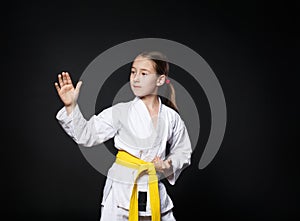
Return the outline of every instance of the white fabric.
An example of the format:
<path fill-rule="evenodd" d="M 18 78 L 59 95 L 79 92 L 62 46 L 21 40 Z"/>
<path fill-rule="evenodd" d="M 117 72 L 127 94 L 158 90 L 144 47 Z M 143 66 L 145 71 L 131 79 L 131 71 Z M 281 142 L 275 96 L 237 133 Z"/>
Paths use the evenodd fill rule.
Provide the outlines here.
<path fill-rule="evenodd" d="M 190 164 L 192 149 L 188 133 L 184 122 L 177 112 L 163 104 L 159 97 L 159 109 L 156 127 L 144 102 L 137 96 L 129 102 L 122 102 L 105 109 L 98 114 L 93 116 L 88 121 L 83 116 L 77 104 L 74 110 L 68 116 L 64 107 L 57 113 L 57 119 L 68 135 L 72 137 L 75 142 L 88 147 L 102 143 L 114 136 L 114 144 L 117 149 L 124 150 L 133 155 L 145 161 L 150 162 L 157 156 L 163 159 L 171 158 L 173 167 L 174 176 L 167 178 L 170 184 L 174 185 L 178 177 L 185 167 Z M 102 203 L 105 209 L 106 201 L 109 195 L 112 196 L 115 207 L 119 207 L 128 210 L 133 182 L 136 172 L 137 171 L 114 163 L 109 170 L 107 180 L 104 189 Z M 161 203 L 161 213 L 167 212 L 173 208 L 173 204 L 162 182 L 159 182 L 159 187 Z M 144 174 L 138 181 L 138 191 L 148 191 L 148 175 Z M 148 193 L 146 212 L 139 212 L 141 216 L 147 216 L 151 215 L 150 202 Z M 167 141 L 170 145 L 170 155 L 165 155 Z"/>
<path fill-rule="evenodd" d="M 107 198 L 105 206 L 102 205 L 101 210 L 101 214 L 100 221 L 128 221 L 128 217 L 129 211 L 120 207 L 116 207 L 114 202 L 113 201 L 114 195 L 113 197 L 112 192 L 111 191 Z M 176 221 L 175 216 L 174 218 L 173 212 L 172 210 L 168 210 L 167 212 L 161 214 L 161 221 Z M 151 216 L 139 216 L 139 221 L 151 221 Z"/>

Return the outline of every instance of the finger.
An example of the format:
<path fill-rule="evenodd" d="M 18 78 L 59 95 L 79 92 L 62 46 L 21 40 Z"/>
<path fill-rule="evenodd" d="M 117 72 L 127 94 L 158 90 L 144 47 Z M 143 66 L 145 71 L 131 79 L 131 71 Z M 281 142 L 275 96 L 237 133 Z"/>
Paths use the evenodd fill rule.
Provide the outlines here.
<path fill-rule="evenodd" d="M 155 168 L 158 170 L 162 169 L 161 168 L 161 163 L 159 161 L 155 161 L 157 162 L 154 162 Z"/>
<path fill-rule="evenodd" d="M 76 85 L 75 91 L 78 93 L 79 93 L 82 83 L 82 81 L 79 81 Z"/>
<path fill-rule="evenodd" d="M 64 84 L 67 84 L 67 76 L 66 78 L 67 73 L 65 72 L 63 72 L 62 75 L 62 79 Z"/>
<path fill-rule="evenodd" d="M 154 163 L 156 163 L 158 161 L 158 157 L 156 155 L 152 161 Z"/>
<path fill-rule="evenodd" d="M 55 87 L 58 93 L 59 93 L 60 89 L 60 88 L 57 82 L 55 82 Z"/>
<path fill-rule="evenodd" d="M 62 78 L 62 74 L 59 74 L 58 77 L 59 84 L 60 88 L 64 86 L 64 84 Z M 64 73 L 63 71 L 62 73 Z"/>
<path fill-rule="evenodd" d="M 72 84 L 72 81 L 70 76 L 68 72 L 66 72 L 66 78 L 67 84 Z"/>

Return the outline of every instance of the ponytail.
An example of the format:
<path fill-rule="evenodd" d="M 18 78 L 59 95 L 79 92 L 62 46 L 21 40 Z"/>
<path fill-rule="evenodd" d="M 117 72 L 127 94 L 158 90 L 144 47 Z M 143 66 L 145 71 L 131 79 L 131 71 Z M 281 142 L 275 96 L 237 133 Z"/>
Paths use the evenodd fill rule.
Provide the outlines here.
<path fill-rule="evenodd" d="M 161 97 L 162 103 L 176 111 L 178 113 L 179 113 L 178 106 L 177 108 L 175 93 L 175 89 L 172 83 L 171 82 L 167 84 L 166 83 L 165 96 L 161 96 L 159 95 L 160 99 Z"/>

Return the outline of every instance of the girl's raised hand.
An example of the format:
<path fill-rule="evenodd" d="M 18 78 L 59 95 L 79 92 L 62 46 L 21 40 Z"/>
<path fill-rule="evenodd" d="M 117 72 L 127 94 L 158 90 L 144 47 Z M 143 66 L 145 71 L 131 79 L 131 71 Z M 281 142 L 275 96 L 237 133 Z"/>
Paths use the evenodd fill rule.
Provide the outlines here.
<path fill-rule="evenodd" d="M 82 84 L 82 81 L 79 81 L 76 86 L 74 89 L 74 87 L 70 76 L 68 72 L 62 72 L 62 74 L 59 74 L 58 77 L 58 82 L 60 83 L 55 82 L 55 87 L 59 96 L 61 100 L 64 104 L 67 109 L 68 113 L 70 113 L 76 105 L 79 94 L 80 88 Z"/>

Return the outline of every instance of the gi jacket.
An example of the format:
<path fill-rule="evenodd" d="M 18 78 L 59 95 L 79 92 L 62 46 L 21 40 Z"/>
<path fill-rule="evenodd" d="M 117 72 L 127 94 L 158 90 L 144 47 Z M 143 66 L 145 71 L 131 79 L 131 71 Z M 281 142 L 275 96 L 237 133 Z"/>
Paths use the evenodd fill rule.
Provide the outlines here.
<path fill-rule="evenodd" d="M 77 104 L 75 108 L 68 116 L 64 107 L 58 112 L 56 117 L 62 127 L 66 132 L 76 143 L 88 147 L 100 144 L 113 137 L 115 147 L 120 150 L 124 150 L 133 155 L 145 161 L 150 162 L 157 156 L 162 159 L 171 158 L 173 167 L 173 176 L 167 177 L 168 182 L 173 185 L 184 168 L 190 164 L 192 150 L 188 132 L 183 120 L 177 112 L 162 103 L 159 97 L 159 110 L 157 118 L 153 120 L 144 102 L 137 96 L 129 102 L 121 102 L 103 110 L 98 114 L 92 116 L 88 121 L 84 118 Z M 112 167 L 109 170 L 103 194 L 102 205 L 105 205 L 107 196 L 111 191 L 115 205 L 129 210 L 130 197 L 136 170 L 113 163 Z M 172 208 L 173 204 L 167 193 L 163 183 L 159 181 L 159 187 L 162 213 Z M 148 192 L 148 175 L 146 174 L 138 179 L 138 190 Z M 148 199 L 145 212 L 139 211 L 140 215 L 152 215 Z M 166 157 L 166 147 L 167 141 L 170 145 L 169 155 Z M 148 198 L 150 193 L 147 193 Z"/>

